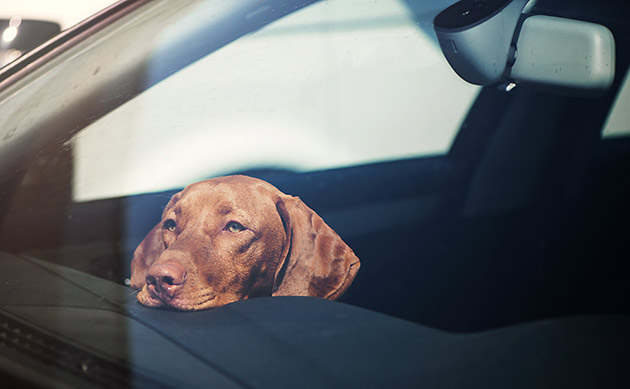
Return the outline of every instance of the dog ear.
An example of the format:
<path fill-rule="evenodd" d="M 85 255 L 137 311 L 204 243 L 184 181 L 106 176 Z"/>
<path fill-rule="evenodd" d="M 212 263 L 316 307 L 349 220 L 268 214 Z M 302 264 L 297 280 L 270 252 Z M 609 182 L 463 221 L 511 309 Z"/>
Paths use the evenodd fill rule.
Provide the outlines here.
<path fill-rule="evenodd" d="M 314 296 L 334 300 L 341 296 L 353 281 L 360 267 L 360 261 L 349 246 L 313 211 L 297 197 L 283 196 L 277 201 L 276 206 L 284 225 L 286 237 L 282 255 L 276 271 L 272 296 Z"/>
<path fill-rule="evenodd" d="M 146 282 L 145 280 L 148 270 L 153 263 L 157 260 L 164 250 L 164 246 L 162 238 L 162 222 L 158 222 L 152 229 L 138 246 L 134 252 L 133 258 L 131 264 L 131 280 L 130 285 L 132 288 L 139 289 L 143 288 Z"/>

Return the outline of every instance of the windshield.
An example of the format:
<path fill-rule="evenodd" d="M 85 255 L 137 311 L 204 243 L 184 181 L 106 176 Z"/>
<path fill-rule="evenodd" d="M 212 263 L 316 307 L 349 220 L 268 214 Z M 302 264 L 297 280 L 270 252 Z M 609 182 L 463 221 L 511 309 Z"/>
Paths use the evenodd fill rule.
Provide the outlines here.
<path fill-rule="evenodd" d="M 427 26 L 432 19 L 417 20 L 410 5 L 403 0 L 373 3 L 324 1 L 302 9 L 224 47 L 163 81 L 83 130 L 71 140 L 73 152 L 73 197 L 76 202 L 178 188 L 209 177 L 262 168 L 303 172 L 447 153 L 462 122 L 479 89 L 461 80 L 448 66 Z M 167 30 L 161 36 L 179 32 Z"/>
<path fill-rule="evenodd" d="M 134 250 L 159 221 L 171 196 L 190 183 L 224 175 L 245 174 L 266 180 L 285 193 L 300 197 L 345 240 L 363 262 L 360 274 L 345 298 L 352 303 L 422 323 L 467 330 L 546 315 L 548 308 L 513 311 L 497 292 L 503 284 L 517 285 L 518 295 L 526 302 L 527 284 L 542 283 L 533 293 L 542 297 L 550 291 L 543 258 L 576 256 L 580 246 L 563 246 L 567 240 L 591 235 L 590 223 L 617 224 L 613 209 L 628 209 L 619 197 L 602 212 L 593 208 L 606 188 L 620 194 L 626 181 L 614 181 L 615 173 L 627 162 L 621 144 L 627 141 L 623 121 L 626 99 L 623 35 L 614 30 L 621 58 L 614 88 L 601 98 L 558 96 L 520 86 L 508 93 L 494 86 L 483 88 L 466 83 L 451 69 L 441 53 L 432 28 L 433 17 L 453 1 L 392 0 L 375 2 L 328 0 L 280 11 L 266 6 L 241 12 L 240 5 L 198 2 L 164 11 L 166 2 L 150 3 L 145 14 L 129 14 L 113 26 L 135 37 L 132 50 L 112 31 L 88 37 L 76 51 L 61 54 L 32 76 L 30 89 L 5 90 L 1 108 L 8 114 L 1 139 L 15 148 L 4 154 L 3 224 L 0 242 L 3 249 L 70 267 L 123 285 L 130 283 L 130 266 Z M 593 247 L 607 246 L 615 233 L 587 242 L 583 255 L 595 255 Z M 570 210 L 587 209 L 588 217 L 576 225 Z M 501 281 L 477 288 L 488 272 Z M 553 2 L 539 2 L 538 9 L 558 13 Z M 581 284 L 568 275 L 563 286 L 569 291 Z M 22 127 L 52 128 L 36 137 Z M 555 235 L 555 226 L 573 223 L 573 228 Z M 28 152 L 17 153 L 19 142 L 32 145 Z M 601 17 L 612 30 L 621 22 Z M 505 315 L 493 315 L 491 306 L 501 306 Z M 566 309 L 581 311 L 579 303 Z M 451 303 L 439 304 L 436 295 Z M 480 303 L 487 297 L 496 305 Z M 578 11 L 568 15 L 586 17 Z"/>
<path fill-rule="evenodd" d="M 115 203 L 126 198 L 134 204 L 116 205 L 114 213 L 106 215 L 108 204 L 102 208 L 103 216 L 124 224 L 123 232 L 105 241 L 89 242 L 100 247 L 89 254 L 91 261 L 81 260 L 80 270 L 108 269 L 106 276 L 122 283 L 137 237 L 146 233 L 146 226 L 130 227 L 137 223 L 134 194 L 179 190 L 190 183 L 212 177 L 243 172 L 305 173 L 447 154 L 458 131 L 480 88 L 464 82 L 448 67 L 432 31 L 432 19 L 442 6 L 440 2 L 420 7 L 418 2 L 394 1 L 372 3 L 321 1 L 292 13 L 230 43 L 173 74 L 97 120 L 89 120 L 85 127 L 72 129 L 73 136 L 59 144 L 45 146 L 27 172 L 12 208 L 22 220 L 27 209 L 57 209 L 61 218 L 72 220 L 69 206 L 93 208 L 98 204 Z M 174 24 L 165 23 L 151 38 L 154 47 L 169 47 L 173 41 L 187 41 L 185 26 L 200 23 L 204 15 L 220 12 L 216 5 L 200 3 L 181 13 Z M 59 251 L 76 250 L 74 230 L 55 233 L 43 232 L 45 243 L 34 242 L 30 237 L 20 245 L 28 252 L 76 267 L 77 263 Z M 147 77 L 177 54 L 171 47 L 145 66 Z M 159 216 L 159 208 L 151 214 L 143 210 L 142 219 L 151 220 Z M 98 76 L 101 66 L 96 65 L 91 75 Z M 42 186 L 56 189 L 43 195 Z M 14 246 L 19 239 L 12 237 L 7 239 Z M 48 248 L 53 240 L 62 247 Z M 110 257 L 129 256 L 117 260 Z"/>

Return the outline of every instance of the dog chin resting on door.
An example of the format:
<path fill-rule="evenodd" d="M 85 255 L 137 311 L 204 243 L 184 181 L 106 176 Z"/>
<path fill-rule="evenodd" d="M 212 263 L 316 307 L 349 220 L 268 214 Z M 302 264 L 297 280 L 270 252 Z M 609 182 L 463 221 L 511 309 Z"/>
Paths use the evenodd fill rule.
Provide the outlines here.
<path fill-rule="evenodd" d="M 298 198 L 284 194 L 267 182 L 247 176 L 227 176 L 208 180 L 190 185 L 172 197 L 163 212 L 162 219 L 149 233 L 136 249 L 131 265 L 131 287 L 141 290 L 136 297 L 142 305 L 183 310 L 203 310 L 236 301 L 261 296 L 313 296 L 335 300 L 350 286 L 360 267 L 360 261 L 354 253 L 324 221 Z"/>

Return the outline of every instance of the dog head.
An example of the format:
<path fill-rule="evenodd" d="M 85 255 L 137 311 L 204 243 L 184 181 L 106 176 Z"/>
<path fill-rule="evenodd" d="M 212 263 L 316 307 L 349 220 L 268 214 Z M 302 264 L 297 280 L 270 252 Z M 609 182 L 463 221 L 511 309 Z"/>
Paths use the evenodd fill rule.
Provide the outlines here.
<path fill-rule="evenodd" d="M 219 306 L 235 301 L 259 296 L 282 295 L 313 296 L 335 300 L 348 288 L 359 270 L 360 263 L 355 254 L 324 221 L 298 198 L 286 195 L 270 184 L 258 179 L 242 176 L 229 176 L 205 181 L 190 185 L 172 197 L 164 210 L 161 222 L 155 226 L 135 251 L 131 266 L 131 286 L 141 290 L 138 295 L 138 302 L 151 307 L 164 307 L 182 310 L 200 310 Z"/>

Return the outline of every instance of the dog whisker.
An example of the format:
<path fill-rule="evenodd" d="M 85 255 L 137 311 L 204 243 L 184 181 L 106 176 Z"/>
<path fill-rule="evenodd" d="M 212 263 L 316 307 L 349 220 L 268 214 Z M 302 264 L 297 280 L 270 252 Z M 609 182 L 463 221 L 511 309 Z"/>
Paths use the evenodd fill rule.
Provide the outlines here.
<path fill-rule="evenodd" d="M 139 289 L 137 290 L 133 290 L 127 295 L 130 296 L 136 294 L 138 294 L 141 290 Z"/>

